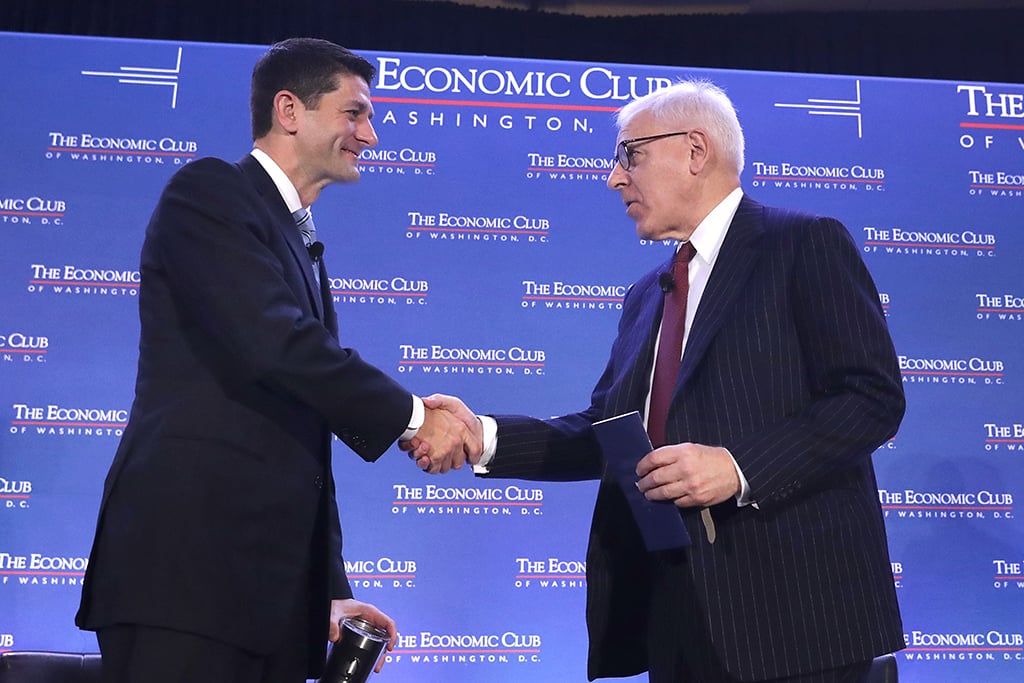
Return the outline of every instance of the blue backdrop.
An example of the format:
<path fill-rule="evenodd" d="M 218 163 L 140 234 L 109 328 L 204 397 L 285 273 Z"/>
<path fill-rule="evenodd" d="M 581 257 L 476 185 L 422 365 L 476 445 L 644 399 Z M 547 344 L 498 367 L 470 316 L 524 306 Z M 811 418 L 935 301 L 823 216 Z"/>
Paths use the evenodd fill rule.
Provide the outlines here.
<path fill-rule="evenodd" d="M 1024 676 L 1024 529 L 1014 506 L 1024 484 L 1024 349 L 1024 279 L 1020 276 L 1024 242 L 1024 86 L 1006 84 L 899 80 L 365 51 L 381 70 L 373 89 L 380 146 L 365 153 L 360 184 L 327 190 L 314 207 L 344 341 L 421 395 L 438 391 L 460 395 L 477 411 L 553 415 L 582 409 L 606 359 L 626 287 L 676 245 L 641 241 L 605 181 L 614 144 L 613 112 L 626 101 L 683 76 L 705 76 L 723 86 L 736 104 L 749 141 L 744 187 L 757 200 L 836 216 L 848 226 L 878 284 L 901 361 L 909 408 L 901 432 L 874 455 L 908 646 L 898 657 L 903 681 L 1018 681 Z M 95 650 L 95 639 L 72 625 L 102 484 L 131 403 L 137 345 L 138 254 L 145 224 L 165 181 L 180 166 L 203 155 L 237 159 L 250 149 L 247 96 L 250 70 L 264 47 L 0 34 L 0 78 L 6 94 L 0 116 L 0 413 L 0 650 Z M 337 443 L 336 468 L 347 564 L 357 594 L 395 616 L 403 635 L 381 681 L 585 681 L 585 542 L 596 485 L 475 481 L 466 470 L 443 478 L 420 474 L 397 449 L 370 466 Z"/>

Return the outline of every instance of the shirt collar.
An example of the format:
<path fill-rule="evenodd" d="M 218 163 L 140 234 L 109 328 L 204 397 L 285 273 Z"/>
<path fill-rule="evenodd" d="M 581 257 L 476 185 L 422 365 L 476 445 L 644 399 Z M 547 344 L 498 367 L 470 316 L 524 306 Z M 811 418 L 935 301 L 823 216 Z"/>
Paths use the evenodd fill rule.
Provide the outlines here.
<path fill-rule="evenodd" d="M 256 159 L 271 178 L 285 202 L 289 211 L 293 213 L 302 208 L 298 193 L 291 181 L 282 169 L 267 153 L 255 147 L 249 154 Z"/>
<path fill-rule="evenodd" d="M 725 236 L 736 212 L 743 195 L 742 189 L 737 187 L 722 200 L 701 222 L 691 235 L 690 241 L 693 245 L 698 256 L 709 265 L 713 265 L 716 260 Z"/>

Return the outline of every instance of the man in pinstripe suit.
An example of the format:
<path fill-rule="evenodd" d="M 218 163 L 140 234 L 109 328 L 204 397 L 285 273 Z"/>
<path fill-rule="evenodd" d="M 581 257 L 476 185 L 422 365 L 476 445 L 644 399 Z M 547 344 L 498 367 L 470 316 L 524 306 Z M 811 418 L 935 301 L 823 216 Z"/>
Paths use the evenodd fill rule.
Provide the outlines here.
<path fill-rule="evenodd" d="M 588 555 L 589 679 L 649 673 L 651 683 L 758 681 L 858 681 L 874 656 L 902 648 L 904 644 L 871 454 L 897 431 L 905 406 L 897 360 L 874 285 L 847 230 L 838 221 L 762 206 L 740 191 L 744 140 L 732 103 L 720 89 L 706 82 L 685 82 L 642 97 L 620 110 L 616 165 L 607 184 L 619 193 L 642 238 L 692 243 L 682 362 L 665 426 L 665 439 L 637 465 L 637 486 L 650 500 L 675 501 L 693 543 L 678 551 L 647 553 L 619 488 L 607 477 L 602 480 L 593 516 Z M 593 393 L 589 409 L 546 421 L 520 416 L 475 417 L 457 400 L 438 396 L 426 405 L 449 407 L 476 427 L 487 449 L 477 470 L 482 476 L 550 480 L 603 478 L 603 462 L 590 425 L 598 420 L 635 410 L 647 416 L 653 361 L 660 340 L 665 264 L 641 277 L 628 292 L 608 364 Z"/>

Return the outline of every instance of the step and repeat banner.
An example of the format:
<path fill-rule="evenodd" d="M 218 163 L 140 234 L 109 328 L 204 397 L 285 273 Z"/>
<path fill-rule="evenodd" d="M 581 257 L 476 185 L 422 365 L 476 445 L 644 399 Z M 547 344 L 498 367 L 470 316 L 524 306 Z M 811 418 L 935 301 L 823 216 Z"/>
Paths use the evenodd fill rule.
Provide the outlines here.
<path fill-rule="evenodd" d="M 757 201 L 836 216 L 846 224 L 875 278 L 900 357 L 909 410 L 900 432 L 874 454 L 908 648 L 897 656 L 904 681 L 1020 681 L 1024 674 L 1024 405 L 1024 86 L 1005 84 L 901 80 L 362 51 L 380 70 L 372 89 L 380 146 L 363 153 L 361 183 L 327 189 L 314 208 L 344 342 L 417 393 L 457 393 L 479 412 L 523 412 L 546 417 L 582 409 L 606 359 L 626 288 L 677 245 L 639 240 L 616 194 L 605 187 L 614 145 L 613 113 L 621 104 L 682 77 L 705 76 L 724 87 L 736 104 L 749 143 L 743 186 Z M 0 650 L 96 651 L 95 638 L 73 625 L 103 481 L 132 401 L 138 330 L 138 255 L 148 215 L 170 174 L 200 156 L 240 159 L 251 147 L 247 94 L 251 68 L 266 47 L 0 34 L 0 79 L 6 93 L 0 126 Z M 585 681 L 585 547 L 596 484 L 478 481 L 466 470 L 436 477 L 422 474 L 397 449 L 368 465 L 336 441 L 335 464 L 348 570 L 357 595 L 394 615 L 403 634 L 380 680 L 426 682 Z"/>

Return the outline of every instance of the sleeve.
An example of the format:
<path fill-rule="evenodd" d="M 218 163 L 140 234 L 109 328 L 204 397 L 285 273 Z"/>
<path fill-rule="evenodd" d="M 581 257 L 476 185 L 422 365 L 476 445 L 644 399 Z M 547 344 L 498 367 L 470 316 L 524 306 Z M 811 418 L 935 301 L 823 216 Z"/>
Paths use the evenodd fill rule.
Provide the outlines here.
<path fill-rule="evenodd" d="M 591 395 L 590 406 L 584 411 L 546 420 L 517 415 L 494 416 L 498 426 L 495 454 L 487 466 L 487 476 L 546 481 L 570 481 L 600 479 L 604 470 L 604 459 L 591 427 L 595 421 L 634 409 L 646 394 L 646 368 L 641 347 L 650 345 L 649 311 L 644 310 L 645 296 L 656 283 L 657 272 L 646 276 L 629 289 L 625 298 L 616 336 L 611 348 L 608 362 Z"/>
<path fill-rule="evenodd" d="M 788 287 L 794 318 L 793 323 L 804 363 L 803 378 L 808 398 L 800 410 L 762 429 L 724 445 L 733 453 L 751 487 L 752 498 L 765 510 L 832 473 L 858 464 L 897 431 L 906 407 L 898 361 L 874 284 L 846 228 L 835 219 L 821 218 L 806 222 L 797 235 Z"/>
<path fill-rule="evenodd" d="M 190 336 L 209 346 L 199 350 L 216 358 L 225 384 L 240 387 L 256 385 L 284 394 L 326 418 L 332 430 L 366 460 L 378 457 L 408 428 L 412 407 L 411 394 L 380 370 L 365 362 L 355 350 L 341 347 L 324 325 L 299 303 L 305 291 L 300 268 L 291 253 L 277 219 L 250 182 L 236 166 L 213 158 L 192 162 L 171 180 L 147 232 L 147 247 L 153 251 L 148 262 L 144 252 L 143 276 L 164 277 L 184 324 L 195 327 L 199 333 Z"/>

